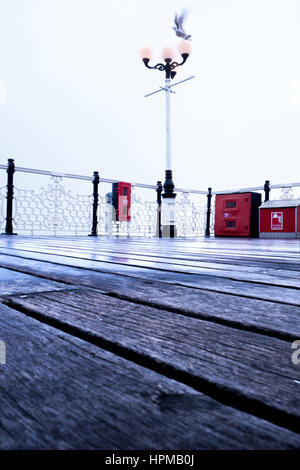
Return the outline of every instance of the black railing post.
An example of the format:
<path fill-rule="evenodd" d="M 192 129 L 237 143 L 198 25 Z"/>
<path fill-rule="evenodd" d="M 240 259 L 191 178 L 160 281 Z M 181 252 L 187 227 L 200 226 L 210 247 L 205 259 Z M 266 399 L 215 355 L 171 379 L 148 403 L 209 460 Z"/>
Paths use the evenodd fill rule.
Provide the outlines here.
<path fill-rule="evenodd" d="M 268 201 L 269 199 L 270 189 L 271 191 L 270 186 L 270 181 L 268 180 L 266 180 L 264 186 L 265 198 L 264 202 Z"/>
<path fill-rule="evenodd" d="M 92 228 L 90 236 L 97 236 L 97 232 L 98 218 L 97 219 L 98 203 L 99 198 L 98 189 L 100 179 L 98 171 L 94 171 L 93 176 L 93 209 Z"/>
<path fill-rule="evenodd" d="M 13 191 L 14 193 L 13 177 L 15 170 L 15 168 L 14 159 L 9 158 L 11 159 L 8 159 L 7 174 L 7 193 L 6 200 L 7 198 L 6 218 L 5 235 L 16 235 L 16 233 L 13 233 Z"/>
<path fill-rule="evenodd" d="M 206 237 L 210 237 L 210 225 L 211 207 L 212 189 L 213 188 L 208 188 L 207 199 L 207 209 L 206 226 L 205 235 Z"/>
<path fill-rule="evenodd" d="M 157 196 L 157 236 L 160 238 L 162 238 L 161 215 L 161 210 L 162 196 L 161 196 L 163 188 L 162 186 L 162 182 L 158 180 L 156 188 Z"/>

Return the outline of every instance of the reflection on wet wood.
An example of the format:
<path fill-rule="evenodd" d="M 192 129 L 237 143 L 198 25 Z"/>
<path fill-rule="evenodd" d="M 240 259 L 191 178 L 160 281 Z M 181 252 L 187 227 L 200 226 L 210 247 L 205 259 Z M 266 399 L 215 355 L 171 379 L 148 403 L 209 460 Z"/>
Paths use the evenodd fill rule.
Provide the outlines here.
<path fill-rule="evenodd" d="M 232 240 L 216 239 L 191 241 L 179 240 L 115 240 L 84 238 L 0 237 L 0 302 L 1 326 L 0 339 L 7 343 L 7 364 L 1 367 L 3 418 L 1 422 L 1 448 L 14 448 L 201 449 L 276 449 L 299 448 L 299 402 L 300 367 L 291 362 L 292 340 L 300 339 L 299 276 L 299 240 Z"/>

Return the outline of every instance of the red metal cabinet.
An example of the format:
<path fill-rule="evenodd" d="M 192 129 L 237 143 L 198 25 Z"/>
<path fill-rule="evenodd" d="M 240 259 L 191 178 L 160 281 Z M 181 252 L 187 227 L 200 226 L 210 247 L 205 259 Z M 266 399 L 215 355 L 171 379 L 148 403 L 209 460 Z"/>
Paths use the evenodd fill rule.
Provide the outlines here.
<path fill-rule="evenodd" d="M 221 194 L 216 195 L 215 208 L 215 236 L 246 237 L 258 237 L 258 208 L 261 203 L 261 194 L 250 192 L 248 193 L 243 193 Z"/>
<path fill-rule="evenodd" d="M 112 203 L 115 209 L 116 213 L 116 221 L 131 221 L 131 184 L 124 182 L 119 182 L 117 183 L 113 183 L 112 190 Z"/>
<path fill-rule="evenodd" d="M 263 203 L 259 208 L 260 214 L 259 221 L 260 219 L 260 227 L 259 229 L 261 238 L 300 238 L 300 225 L 299 221 L 300 217 L 300 199 L 287 199 L 285 200 L 270 200 Z"/>

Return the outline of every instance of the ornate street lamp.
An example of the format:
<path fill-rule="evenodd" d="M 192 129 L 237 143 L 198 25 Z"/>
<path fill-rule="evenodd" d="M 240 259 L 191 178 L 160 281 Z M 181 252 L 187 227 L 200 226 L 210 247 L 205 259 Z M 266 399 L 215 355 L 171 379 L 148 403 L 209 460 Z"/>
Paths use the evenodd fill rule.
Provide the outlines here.
<path fill-rule="evenodd" d="M 163 199 L 162 218 L 162 236 L 173 238 L 176 236 L 175 216 L 175 200 L 174 185 L 172 177 L 171 150 L 170 119 L 170 93 L 175 93 L 171 88 L 194 77 L 193 76 L 171 85 L 171 81 L 175 76 L 177 72 L 177 68 L 183 65 L 186 61 L 190 54 L 191 48 L 189 41 L 182 41 L 179 48 L 181 54 L 182 60 L 180 63 L 173 61 L 174 52 L 169 48 L 165 48 L 162 52 L 162 56 L 165 62 L 166 63 L 158 63 L 153 66 L 149 65 L 152 54 L 150 48 L 144 48 L 141 52 L 142 60 L 147 68 L 165 72 L 165 86 L 153 92 L 145 95 L 145 98 L 161 91 L 165 91 L 166 93 L 165 111 L 166 135 L 165 146 L 166 144 L 166 162 L 165 181 L 163 186 L 164 192 L 162 195 Z"/>

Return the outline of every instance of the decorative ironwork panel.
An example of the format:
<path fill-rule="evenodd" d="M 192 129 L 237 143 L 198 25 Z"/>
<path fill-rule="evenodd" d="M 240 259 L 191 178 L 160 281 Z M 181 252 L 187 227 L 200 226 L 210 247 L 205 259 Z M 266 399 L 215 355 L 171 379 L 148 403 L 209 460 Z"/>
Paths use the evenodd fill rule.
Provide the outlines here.
<path fill-rule="evenodd" d="M 112 235 L 113 228 L 112 205 L 107 203 L 106 200 L 105 196 L 98 195 L 98 211 L 97 215 L 98 221 L 98 226 L 97 231 L 98 235 L 105 235 L 109 236 Z"/>
<path fill-rule="evenodd" d="M 5 226 L 6 216 L 6 196 L 7 190 L 6 186 L 0 188 L 0 229 L 1 231 L 4 230 Z"/>
<path fill-rule="evenodd" d="M 14 224 L 15 228 L 20 231 L 40 232 L 48 232 L 56 234 L 60 232 L 71 232 L 76 234 L 79 232 L 89 232 L 92 222 L 92 195 L 78 195 L 72 196 L 71 191 L 67 191 L 62 183 L 62 177 L 51 177 L 51 182 L 46 189 L 42 187 L 39 193 L 31 190 L 15 188 L 15 201 Z"/>
<path fill-rule="evenodd" d="M 129 236 L 155 236 L 157 228 L 156 226 L 157 222 L 157 205 L 156 201 L 144 201 L 141 196 L 138 196 L 134 187 L 132 185 L 131 200 L 131 220 L 128 224 L 128 232 Z"/>
<path fill-rule="evenodd" d="M 181 192 L 183 193 L 178 193 L 175 202 L 175 217 L 177 229 L 177 234 L 181 237 L 200 236 L 204 236 L 205 234 L 206 215 L 207 205 L 206 196 L 199 196 L 199 199 L 195 202 L 191 200 L 191 194 L 187 192 Z"/>
<path fill-rule="evenodd" d="M 296 199 L 300 199 L 300 186 L 295 186 L 293 187 L 285 187 L 271 188 L 270 193 L 270 197 L 269 195 L 270 200 L 275 200 Z M 264 197 L 265 197 L 264 193 L 262 193 L 262 202 L 264 202 Z"/>
<path fill-rule="evenodd" d="M 210 234 L 213 235 L 214 235 L 215 216 L 215 197 L 212 197 L 211 203 L 211 207 L 210 224 Z"/>
<path fill-rule="evenodd" d="M 293 190 L 291 187 L 286 187 L 281 189 L 280 198 L 281 199 L 294 199 L 295 197 Z"/>
<path fill-rule="evenodd" d="M 127 237 L 132 236 L 156 236 L 157 205 L 155 201 L 145 201 L 142 197 L 137 195 L 133 185 L 131 188 L 131 219 L 129 222 L 125 221 L 122 222 L 116 221 L 115 210 L 111 203 L 107 202 L 105 197 L 99 196 L 99 203 L 98 226 L 98 235 L 115 236 L 123 236 Z"/>
<path fill-rule="evenodd" d="M 92 228 L 93 194 L 83 195 L 75 194 L 66 189 L 62 181 L 63 174 L 51 175 L 51 180 L 47 187 L 38 190 L 20 189 L 14 186 L 13 215 L 13 227 L 18 233 L 43 234 L 89 234 Z M 98 234 L 105 236 L 131 236 L 152 237 L 157 235 L 158 206 L 156 200 L 155 188 L 131 185 L 131 222 L 117 222 L 115 216 L 113 207 L 106 197 L 99 195 L 98 204 Z M 207 210 L 207 195 L 178 190 L 175 202 L 175 219 L 178 237 L 199 237 L 205 235 Z M 300 197 L 300 184 L 296 183 L 294 187 L 282 187 L 271 188 L 270 199 L 294 199 Z M 0 230 L 4 231 L 6 223 L 6 205 L 7 187 L 3 185 L 0 189 Z M 210 234 L 214 235 L 215 197 L 213 196 L 211 202 L 210 227 Z M 140 193 L 141 189 L 148 192 L 150 200 L 146 200 L 145 193 Z M 262 189 L 258 188 L 262 195 L 262 202 L 264 199 L 264 193 Z M 86 176 L 78 179 L 90 180 Z M 33 174 L 36 170 L 30 170 Z"/>

